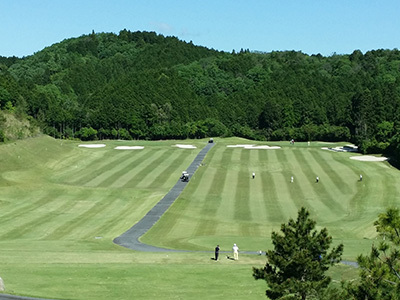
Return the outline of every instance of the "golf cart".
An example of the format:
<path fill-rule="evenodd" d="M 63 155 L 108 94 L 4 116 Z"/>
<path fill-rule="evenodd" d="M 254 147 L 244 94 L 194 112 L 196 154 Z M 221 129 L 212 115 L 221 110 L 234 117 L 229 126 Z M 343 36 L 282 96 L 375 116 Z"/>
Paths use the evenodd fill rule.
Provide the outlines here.
<path fill-rule="evenodd" d="M 185 171 L 183 171 L 181 177 L 180 176 L 181 181 L 185 182 L 189 181 L 189 173 L 188 173 Z"/>

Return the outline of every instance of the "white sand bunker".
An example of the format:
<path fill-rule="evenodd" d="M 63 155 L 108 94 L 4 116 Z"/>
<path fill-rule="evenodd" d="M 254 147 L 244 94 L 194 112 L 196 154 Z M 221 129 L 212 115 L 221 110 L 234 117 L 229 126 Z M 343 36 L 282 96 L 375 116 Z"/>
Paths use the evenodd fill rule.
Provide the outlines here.
<path fill-rule="evenodd" d="M 198 147 L 192 145 L 176 144 L 175 146 L 179 148 L 186 149 L 194 149 Z"/>
<path fill-rule="evenodd" d="M 282 148 L 278 146 L 258 145 L 242 144 L 240 144 L 242 145 L 237 144 L 239 145 L 227 145 L 227 147 L 235 148 L 239 148 L 240 147 L 246 149 L 265 149 L 269 150 L 274 149 L 278 149 Z"/>
<path fill-rule="evenodd" d="M 276 146 L 269 146 L 265 145 L 255 146 L 254 145 L 250 147 L 245 147 L 245 149 L 268 149 L 266 150 L 272 149 L 270 150 L 275 149 L 279 149 L 282 147 Z"/>
<path fill-rule="evenodd" d="M 120 150 L 140 150 L 145 148 L 142 146 L 118 146 L 113 149 Z"/>
<path fill-rule="evenodd" d="M 350 144 L 348 145 L 342 146 L 331 148 L 333 147 L 322 147 L 321 149 L 323 150 L 327 150 L 337 152 L 358 152 L 358 147 L 354 145 Z"/>
<path fill-rule="evenodd" d="M 379 157 L 364 155 L 366 156 L 353 156 L 349 158 L 351 159 L 361 161 L 371 161 L 376 162 L 385 161 L 389 158 L 385 157 Z"/>
<path fill-rule="evenodd" d="M 104 144 L 81 144 L 77 147 L 90 148 L 101 148 L 107 146 Z"/>
<path fill-rule="evenodd" d="M 237 148 L 244 147 L 242 148 L 251 147 L 254 145 L 240 144 L 240 145 L 238 144 L 236 145 L 227 145 L 227 147 L 233 148 Z"/>

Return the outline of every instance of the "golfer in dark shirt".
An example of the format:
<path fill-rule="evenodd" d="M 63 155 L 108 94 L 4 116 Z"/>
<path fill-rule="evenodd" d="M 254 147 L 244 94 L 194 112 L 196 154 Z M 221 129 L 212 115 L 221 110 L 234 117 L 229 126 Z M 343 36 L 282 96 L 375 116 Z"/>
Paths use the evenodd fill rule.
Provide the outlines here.
<path fill-rule="evenodd" d="M 215 249 L 215 258 L 216 262 L 218 260 L 219 252 L 220 249 L 218 244 Z"/>

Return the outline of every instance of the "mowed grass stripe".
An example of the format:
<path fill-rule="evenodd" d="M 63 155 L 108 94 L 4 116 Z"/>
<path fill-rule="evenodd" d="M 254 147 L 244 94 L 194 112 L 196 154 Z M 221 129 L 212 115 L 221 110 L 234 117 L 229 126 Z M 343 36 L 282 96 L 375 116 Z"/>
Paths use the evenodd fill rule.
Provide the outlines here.
<path fill-rule="evenodd" d="M 398 190 L 399 184 L 399 179 L 393 176 L 393 174 L 389 174 L 385 172 L 383 181 L 384 179 L 383 186 L 384 184 L 383 193 L 383 201 L 382 206 L 385 207 L 392 207 L 398 204 L 400 199 L 399 188 Z"/>
<path fill-rule="evenodd" d="M 54 178 L 56 182 L 65 182 L 71 184 L 86 175 L 86 170 L 91 170 L 95 168 L 100 168 L 111 161 L 104 150 L 94 149 L 89 149 L 75 148 L 71 153 L 67 159 L 63 159 L 61 163 L 59 163 L 52 168 L 56 171 L 56 175 Z M 81 171 L 77 175 L 77 169 Z"/>
<path fill-rule="evenodd" d="M 125 201 L 118 198 L 112 202 L 114 203 L 106 208 L 104 210 L 101 215 L 98 215 L 96 219 L 97 221 L 91 226 L 86 228 L 84 232 L 80 235 L 82 239 L 92 239 L 95 237 L 110 237 L 109 234 L 111 232 L 114 234 L 110 238 L 116 237 L 118 233 L 113 230 L 118 224 L 126 222 L 126 220 L 129 220 L 134 224 L 136 220 L 132 220 L 132 218 L 128 218 L 134 211 L 137 205 L 134 201 Z"/>
<path fill-rule="evenodd" d="M 250 152 L 250 165 L 255 165 L 252 168 L 256 175 L 255 178 L 250 181 L 250 186 L 249 195 L 251 203 L 250 208 L 251 213 L 254 223 L 264 223 L 267 218 L 267 212 L 265 208 L 266 195 L 264 195 L 263 182 L 263 176 L 266 176 L 262 171 L 265 167 L 264 168 L 265 161 L 261 161 L 263 160 L 261 153 L 266 151 L 259 150 L 255 150 Z"/>
<path fill-rule="evenodd" d="M 285 220 L 294 215 L 293 213 L 297 212 L 297 208 L 296 204 L 291 197 L 290 193 L 287 186 L 282 182 L 286 180 L 282 174 L 287 166 L 286 156 L 282 153 L 282 149 L 273 151 L 271 150 L 270 154 L 270 158 L 274 163 L 273 169 L 270 174 L 274 187 L 277 197 L 276 201 L 279 201 L 279 205 L 283 208 L 282 212 L 284 216 L 283 215 L 283 220 Z"/>
<path fill-rule="evenodd" d="M 303 170 L 306 175 L 308 183 L 314 190 L 318 198 L 317 197 L 316 201 L 321 201 L 325 206 L 329 207 L 330 211 L 338 216 L 340 216 L 345 212 L 345 208 L 335 200 L 333 192 L 334 191 L 328 192 L 322 181 L 326 179 L 324 178 L 318 183 L 316 183 L 315 179 L 318 175 L 318 171 L 322 171 L 317 168 L 312 168 L 310 164 L 312 162 L 309 157 L 310 155 L 305 156 L 303 150 L 293 149 L 294 153 L 297 160 L 301 166 Z"/>
<path fill-rule="evenodd" d="M 118 209 L 115 213 L 116 217 L 114 219 L 110 214 L 107 218 L 110 220 L 101 226 L 101 228 L 108 236 L 114 238 L 127 230 L 131 227 L 145 215 L 163 196 L 158 193 L 149 193 L 142 193 L 135 195 L 135 197 L 131 199 L 125 196 L 121 196 L 121 200 L 123 205 L 118 205 Z M 117 200 L 120 202 L 120 199 Z M 119 210 L 119 213 L 116 212 Z M 127 192 L 129 193 L 129 189 Z"/>
<path fill-rule="evenodd" d="M 46 232 L 46 229 L 50 227 L 48 224 L 54 219 L 58 217 L 60 213 L 71 208 L 74 204 L 74 202 L 70 200 L 64 199 L 63 200 L 61 195 L 60 197 L 50 202 L 53 204 L 51 207 L 42 207 L 43 212 L 34 212 L 29 218 L 25 218 L 21 223 L 21 219 L 18 223 L 19 225 L 6 232 L 0 236 L 0 239 L 4 240 L 11 239 L 21 239 L 26 237 L 26 235 L 31 234 L 36 239 L 41 236 L 44 236 Z M 45 224 L 45 228 L 40 231 L 39 227 Z M 5 229 L 3 226 L 3 230 Z"/>
<path fill-rule="evenodd" d="M 118 198 L 108 207 L 104 209 L 104 211 L 96 216 L 98 220 L 94 226 L 90 226 L 90 229 L 86 228 L 85 232 L 82 235 L 82 239 L 89 239 L 98 236 L 109 238 L 114 238 L 121 234 L 132 226 L 144 216 L 149 209 L 149 205 L 145 203 L 146 199 L 128 201 Z"/>
<path fill-rule="evenodd" d="M 138 152 L 129 152 L 113 151 L 113 156 L 106 155 L 108 156 L 98 158 L 96 157 L 91 163 L 86 166 L 81 167 L 77 168 L 74 173 L 71 174 L 71 180 L 67 180 L 66 182 L 74 185 L 81 185 L 85 184 L 89 182 L 98 176 L 111 169 L 116 165 L 118 165 L 126 161 L 126 159 L 132 156 L 138 155 Z M 91 159 L 89 158 L 85 157 L 85 159 Z"/>
<path fill-rule="evenodd" d="M 203 192 L 205 190 L 201 188 L 203 180 L 205 180 L 206 181 L 209 170 L 214 167 L 209 164 L 214 161 L 214 157 L 218 151 L 219 147 L 213 147 L 213 148 L 209 150 L 209 151 L 204 159 L 203 163 L 191 177 L 189 183 L 182 193 L 180 197 L 185 196 L 186 198 L 189 194 L 189 197 L 194 196 L 198 196 L 198 194 Z"/>
<path fill-rule="evenodd" d="M 206 197 L 211 194 L 212 184 L 212 178 L 216 177 L 217 170 L 214 168 L 208 170 L 207 177 L 210 177 L 207 181 L 208 184 L 206 189 L 204 189 L 204 193 L 202 193 L 202 197 L 197 199 L 197 205 L 201 206 L 201 208 L 197 208 L 197 211 L 199 211 L 199 216 L 195 219 L 196 221 L 195 230 L 193 235 L 198 236 L 210 235 L 210 233 L 215 231 L 215 227 L 213 228 L 211 227 L 215 226 L 212 216 L 215 215 L 212 208 L 212 203 L 216 198 L 212 198 Z"/>
<path fill-rule="evenodd" d="M 155 178 L 152 181 L 148 180 L 147 185 L 143 185 L 144 188 L 155 188 L 153 187 L 162 188 L 167 188 L 165 185 L 168 181 L 171 176 L 177 179 L 175 180 L 177 181 L 179 177 L 178 176 L 180 175 L 179 170 L 181 170 L 184 163 L 186 161 L 187 157 L 186 155 L 182 155 L 182 153 L 177 151 L 174 151 L 173 156 L 170 157 L 170 160 L 168 160 L 169 164 L 163 164 L 166 166 L 162 169 L 158 171 L 158 175 L 151 178 Z"/>
<path fill-rule="evenodd" d="M 363 181 L 358 181 L 357 187 L 358 186 L 363 189 L 368 189 L 368 197 L 365 199 L 358 199 L 361 203 L 358 203 L 360 213 L 369 214 L 373 208 L 375 211 L 377 207 L 383 207 L 385 202 L 387 201 L 386 196 L 391 195 L 388 197 L 396 197 L 396 189 L 393 189 L 389 183 L 388 175 L 387 172 L 390 171 L 389 167 L 383 162 L 371 162 L 353 161 L 354 165 L 359 164 L 362 166 L 364 174 L 369 174 L 374 173 L 374 176 L 379 175 L 375 180 L 369 180 L 369 176 L 363 177 Z M 364 210 L 360 210 L 361 207 Z M 390 191 L 389 193 L 386 191 Z"/>
<path fill-rule="evenodd" d="M 76 238 L 88 239 L 92 239 L 99 236 L 113 239 L 115 237 L 128 229 L 143 217 L 159 200 L 161 196 L 156 193 L 144 192 L 136 193 L 131 197 L 131 191 L 120 189 L 115 189 L 110 192 L 110 197 L 113 197 L 114 200 L 100 212 L 96 214 L 84 224 L 83 230 L 75 230 L 73 234 Z"/>
<path fill-rule="evenodd" d="M 315 189 L 315 180 L 309 178 L 314 178 L 314 174 L 307 173 L 303 166 L 304 164 L 303 160 L 300 161 L 297 159 L 302 158 L 297 155 L 297 151 L 303 151 L 296 149 L 292 149 L 291 153 L 291 157 L 292 165 L 294 166 L 293 170 L 293 174 L 294 179 L 293 183 L 295 190 L 302 194 L 303 200 L 305 204 L 304 206 L 308 208 L 313 215 L 316 215 L 317 219 L 321 222 L 325 222 L 328 220 L 336 220 L 337 216 L 332 213 L 330 206 L 327 206 L 325 202 L 320 200 L 320 196 Z"/>
<path fill-rule="evenodd" d="M 80 227 L 84 228 L 86 223 L 104 210 L 109 206 L 113 204 L 114 198 L 110 197 L 110 193 L 105 193 L 103 192 L 99 195 L 96 193 L 89 198 L 88 199 L 96 198 L 96 200 L 78 201 L 76 202 L 74 207 L 70 210 L 69 217 L 64 222 L 60 222 L 56 228 L 44 238 L 47 240 L 60 240 L 66 237 L 71 236 L 75 238 L 74 231 L 80 228 Z"/>
<path fill-rule="evenodd" d="M 206 176 L 212 179 L 208 181 L 208 189 L 203 198 L 202 199 L 201 218 L 198 223 L 196 227 L 195 236 L 211 235 L 215 235 L 216 229 L 218 223 L 215 217 L 220 206 L 222 201 L 222 192 L 225 184 L 227 169 L 223 167 L 226 163 L 229 163 L 229 158 L 232 152 L 228 149 L 224 149 L 223 151 L 219 150 L 214 156 L 214 163 L 216 167 L 209 170 Z"/>
<path fill-rule="evenodd" d="M 363 215 L 364 208 L 362 207 L 363 203 L 368 197 L 369 191 L 369 187 L 363 184 L 359 184 L 354 181 L 353 186 L 353 193 L 350 198 L 346 202 L 346 221 L 356 220 Z M 359 174 L 364 173 L 364 171 L 358 167 L 352 164 L 357 163 L 357 162 L 350 160 L 348 155 L 344 153 L 333 153 L 337 155 L 332 155 L 333 161 L 334 159 L 336 165 L 340 165 L 343 169 L 348 178 L 358 178 Z M 364 181 L 368 180 L 366 175 L 364 175 Z M 362 167 L 362 163 L 358 165 Z"/>
<path fill-rule="evenodd" d="M 22 205 L 17 206 L 12 210 L 0 216 L 0 225 L 3 226 L 8 222 L 14 222 L 19 220 L 20 218 L 30 214 L 37 209 L 55 200 L 57 196 L 58 192 L 54 191 L 46 190 L 48 191 L 33 191 L 35 192 L 30 191 L 29 195 L 24 195 L 24 200 L 20 201 Z M 32 199 L 36 198 L 38 196 L 38 200 L 32 202 Z"/>
<path fill-rule="evenodd" d="M 111 225 L 111 222 L 117 222 L 126 221 L 119 218 L 124 213 L 124 209 L 126 209 L 126 202 L 117 197 L 112 196 L 115 198 L 111 201 L 108 201 L 108 205 L 103 205 L 101 209 L 85 222 L 83 226 L 77 227 L 74 231 L 73 229 L 69 235 L 73 235 L 75 239 L 92 239 L 96 237 L 104 237 L 109 229 L 104 226 L 104 224 Z M 131 210 L 128 212 L 132 213 L 133 211 Z"/>
<path fill-rule="evenodd" d="M 235 202 L 234 206 L 235 208 L 234 215 L 234 219 L 240 221 L 251 221 L 251 214 L 249 204 L 249 195 L 250 181 L 251 177 L 250 176 L 250 172 L 247 165 L 248 161 L 249 161 L 250 153 L 248 149 L 239 149 L 236 151 L 240 151 L 240 169 L 238 178 L 236 183 L 235 190 L 235 196 L 234 200 Z M 245 226 L 241 226 L 241 230 L 247 231 L 243 227 Z M 244 231 L 243 234 L 247 234 Z"/>
<path fill-rule="evenodd" d="M 259 158 L 260 162 L 266 162 L 266 166 L 262 164 L 264 166 L 260 172 L 261 185 L 263 198 L 264 202 L 264 206 L 263 211 L 265 211 L 265 222 L 270 223 L 280 223 L 284 220 L 284 216 L 283 209 L 281 203 L 277 200 L 279 199 L 276 190 L 276 184 L 273 177 L 271 172 L 268 169 L 268 165 L 272 159 L 270 158 L 274 151 L 270 150 L 265 151 L 259 151 Z"/>
<path fill-rule="evenodd" d="M 361 184 L 360 183 L 357 187 L 357 191 L 353 197 L 348 201 L 347 206 L 347 220 L 351 220 L 358 219 L 363 216 L 364 212 L 366 208 L 365 205 L 371 191 L 369 185 Z"/>
<path fill-rule="evenodd" d="M 338 191 L 342 194 L 348 195 L 352 193 L 352 190 L 349 185 L 348 182 L 342 179 L 343 175 L 343 172 L 341 176 L 338 171 L 337 172 L 338 168 L 337 166 L 333 166 L 329 161 L 331 161 L 332 154 L 331 153 L 327 153 L 326 152 L 324 156 L 322 154 L 322 150 L 312 150 L 310 152 L 314 158 L 315 162 L 322 168 L 332 181 L 335 186 L 337 191 Z"/>
<path fill-rule="evenodd" d="M 108 187 L 126 173 L 131 172 L 137 172 L 141 165 L 143 164 L 154 155 L 154 153 L 161 150 L 150 149 L 152 150 L 146 151 L 141 150 L 139 154 L 130 157 L 126 157 L 122 160 L 118 160 L 118 164 L 110 165 L 110 168 L 101 172 L 96 172 L 98 175 L 84 185 L 86 186 L 97 187 Z"/>
<path fill-rule="evenodd" d="M 133 187 L 141 187 L 141 182 L 144 182 L 146 186 L 147 183 L 153 179 L 156 175 L 160 173 L 160 169 L 159 168 L 162 163 L 166 161 L 170 161 L 174 153 L 169 149 L 167 148 L 160 151 L 151 157 L 151 160 L 147 161 L 147 162 L 141 170 L 136 173 L 129 173 L 125 176 L 119 179 L 111 187 L 122 187 L 126 188 Z M 180 174 L 176 174 L 177 181 L 179 178 Z"/>
<path fill-rule="evenodd" d="M 294 157 L 292 149 L 284 148 L 275 152 L 278 160 L 282 165 L 280 174 L 280 179 L 278 178 L 281 187 L 286 190 L 285 193 L 287 196 L 293 203 L 296 208 L 297 212 L 301 207 L 306 206 L 305 198 L 303 193 L 301 189 L 297 190 L 298 184 L 297 182 L 292 184 L 290 180 L 293 173 L 293 165 L 289 162 L 294 160 Z M 289 160 L 287 157 L 286 153 L 289 153 Z"/>
<path fill-rule="evenodd" d="M 231 225 L 234 221 L 235 209 L 233 198 L 234 199 L 236 192 L 235 185 L 238 179 L 238 171 L 235 164 L 235 161 L 239 160 L 239 152 L 231 148 L 227 148 L 224 144 L 224 148 L 219 151 L 224 151 L 224 155 L 221 161 L 222 165 L 216 167 L 227 169 L 226 170 L 224 184 L 222 191 L 222 196 L 219 208 L 218 207 L 217 216 L 218 228 L 217 235 L 223 236 L 230 235 L 237 235 L 236 227 Z M 213 160 L 213 166 L 215 161 Z"/>
<path fill-rule="evenodd" d="M 376 167 L 375 162 L 363 162 L 349 159 L 350 155 L 346 154 L 340 155 L 340 152 L 339 155 L 333 155 L 334 160 L 345 165 L 343 166 L 349 170 L 349 176 L 353 179 L 355 192 L 351 198 L 347 202 L 347 214 L 346 221 L 356 221 L 356 224 L 361 217 L 366 219 L 365 214 L 369 206 L 375 207 L 376 195 L 379 199 L 383 190 L 376 185 L 378 180 L 386 172 L 380 173 Z M 370 172 L 374 172 L 374 181 L 372 182 L 368 179 L 368 175 Z M 357 181 L 359 174 L 363 174 L 363 181 L 361 182 Z M 370 198 L 374 202 L 369 203 Z M 361 225 L 357 227 L 363 228 L 363 226 Z"/>
<path fill-rule="evenodd" d="M 331 197 L 332 201 L 336 201 L 338 205 L 341 205 L 338 200 L 338 199 L 342 193 L 340 189 L 337 184 L 333 181 L 330 175 L 331 170 L 324 169 L 327 163 L 316 160 L 312 153 L 316 151 L 321 151 L 323 150 L 310 149 L 310 151 L 304 151 L 303 154 L 310 165 L 312 165 L 314 170 L 319 178 L 319 184 L 315 185 L 316 187 L 323 186 L 323 192 L 327 193 L 326 195 Z M 330 155 L 332 153 L 324 152 L 325 155 Z M 320 158 L 325 161 L 326 157 L 324 156 Z"/>
<path fill-rule="evenodd" d="M 259 175 L 260 165 L 259 157 L 258 153 L 264 150 L 249 150 L 249 164 L 250 168 L 248 168 L 249 172 L 247 175 L 249 179 L 249 215 L 251 218 L 244 225 L 246 228 L 243 230 L 248 233 L 249 236 L 260 236 L 260 228 L 259 226 L 261 222 L 265 222 L 266 214 L 263 203 L 264 199 L 261 180 Z M 256 175 L 253 180 L 251 174 L 254 172 Z"/>
<path fill-rule="evenodd" d="M 344 169 L 348 170 L 347 171 L 346 173 L 349 174 L 350 172 L 353 173 L 355 178 L 357 178 L 362 172 L 363 174 L 363 170 L 356 166 L 352 164 L 357 162 L 349 159 L 351 157 L 344 153 L 335 153 L 338 155 L 332 155 L 333 160 Z M 364 176 L 366 175 L 365 173 Z"/>

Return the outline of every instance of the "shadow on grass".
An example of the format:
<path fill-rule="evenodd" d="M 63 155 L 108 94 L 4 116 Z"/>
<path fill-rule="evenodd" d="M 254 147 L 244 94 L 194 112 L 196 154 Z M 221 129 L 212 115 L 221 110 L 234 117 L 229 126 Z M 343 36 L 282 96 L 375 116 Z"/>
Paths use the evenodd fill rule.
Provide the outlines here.
<path fill-rule="evenodd" d="M 399 170 L 400 170 L 400 161 L 395 159 L 396 158 L 390 157 L 389 158 L 387 161 L 390 165 Z"/>

